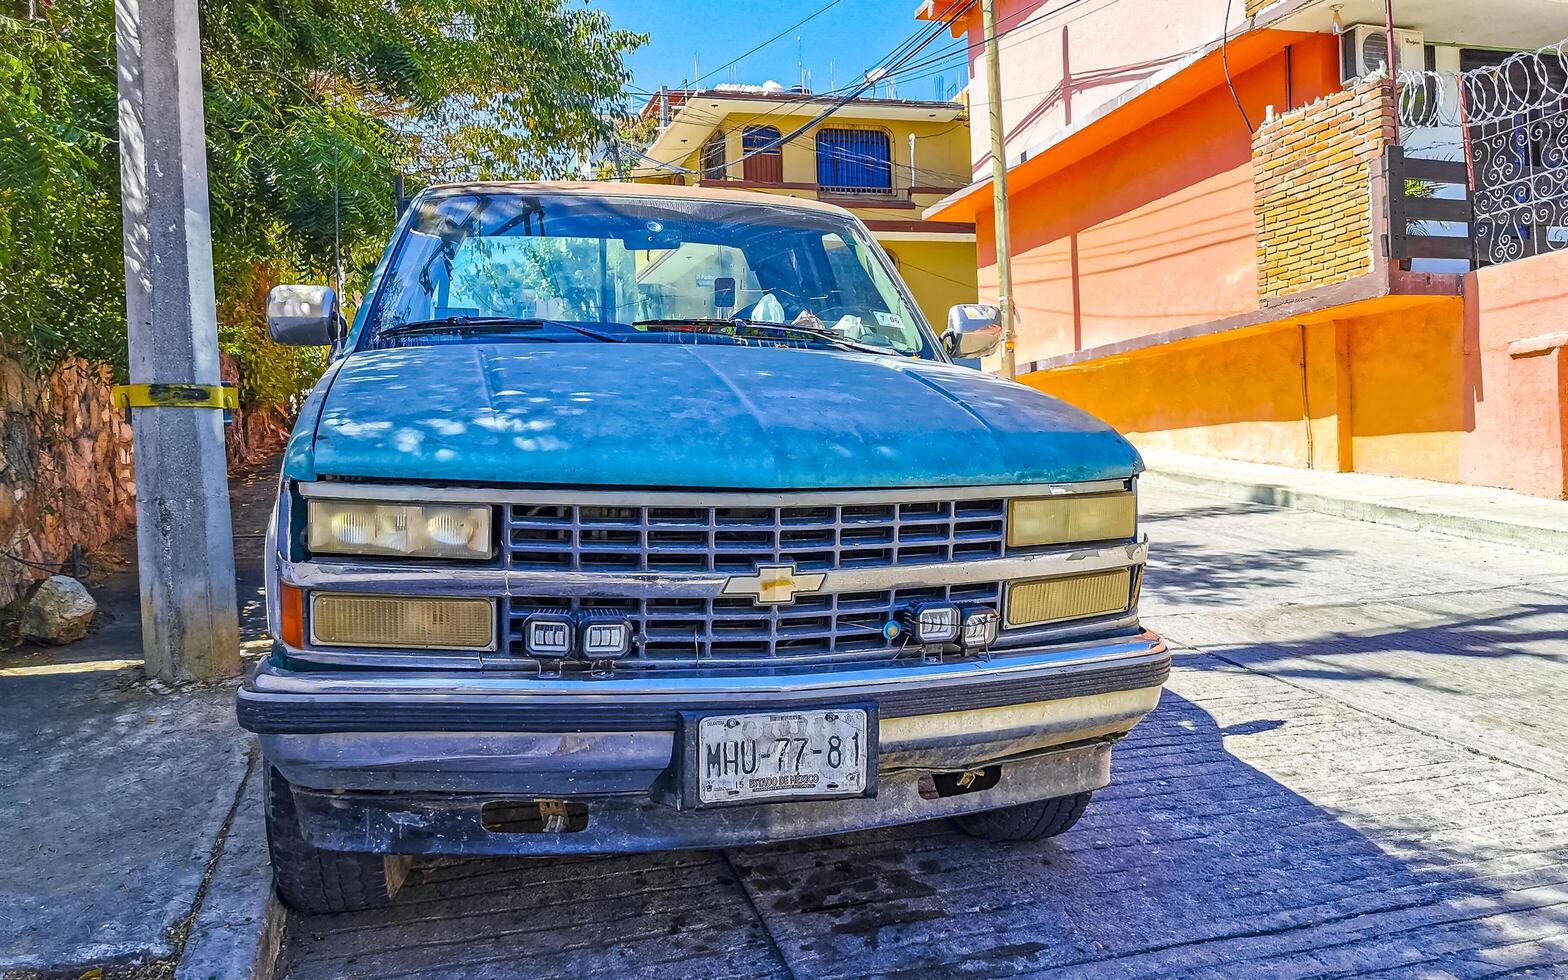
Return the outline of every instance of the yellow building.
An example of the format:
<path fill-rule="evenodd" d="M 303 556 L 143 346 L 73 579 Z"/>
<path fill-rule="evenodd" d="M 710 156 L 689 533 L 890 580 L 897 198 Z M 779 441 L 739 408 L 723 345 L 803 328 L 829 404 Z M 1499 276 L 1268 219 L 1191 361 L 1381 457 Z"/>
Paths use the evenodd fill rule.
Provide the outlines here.
<path fill-rule="evenodd" d="M 836 98 L 789 90 L 771 82 L 764 85 L 721 85 L 709 90 L 671 92 L 654 96 L 643 109 L 643 118 L 657 123 L 656 135 L 636 165 L 631 179 L 642 182 L 742 188 L 831 202 L 850 209 L 862 219 L 894 261 L 933 328 L 940 333 L 951 305 L 977 301 L 977 281 L 974 224 L 922 219 L 922 211 L 969 182 L 969 133 L 966 107 L 962 102 L 856 98 L 795 138 L 779 141 L 840 101 Z"/>

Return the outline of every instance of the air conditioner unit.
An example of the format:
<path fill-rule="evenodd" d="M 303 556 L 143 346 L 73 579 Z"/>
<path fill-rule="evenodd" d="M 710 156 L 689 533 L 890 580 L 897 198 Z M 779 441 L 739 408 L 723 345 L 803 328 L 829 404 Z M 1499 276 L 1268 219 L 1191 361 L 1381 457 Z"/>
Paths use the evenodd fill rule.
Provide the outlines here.
<path fill-rule="evenodd" d="M 1378 25 L 1359 24 L 1345 27 L 1341 36 L 1341 71 L 1342 81 L 1349 83 L 1385 67 L 1387 62 L 1387 47 L 1385 27 Z M 1425 70 L 1424 35 L 1421 31 L 1397 29 L 1394 31 L 1396 54 L 1396 73 Z"/>

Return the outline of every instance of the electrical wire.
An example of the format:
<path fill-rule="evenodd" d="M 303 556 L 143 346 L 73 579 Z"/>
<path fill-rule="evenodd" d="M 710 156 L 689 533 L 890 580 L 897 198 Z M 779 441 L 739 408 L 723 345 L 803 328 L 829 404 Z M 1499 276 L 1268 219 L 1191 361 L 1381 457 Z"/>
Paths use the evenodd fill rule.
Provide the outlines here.
<path fill-rule="evenodd" d="M 775 151 L 843 108 L 877 81 L 873 70 L 865 72 L 867 77 L 814 116 L 788 133 L 745 152 L 738 158 L 724 162 L 724 169 L 762 154 Z M 897 69 L 923 50 L 946 28 L 976 4 L 978 0 L 966 0 L 963 5 L 946 18 L 915 31 L 879 62 L 878 67 L 885 65 L 883 73 Z M 638 155 L 659 164 L 663 168 L 705 177 L 710 168 L 694 169 L 677 167 L 653 158 L 638 150 Z M 782 105 L 753 120 L 753 125 L 782 110 Z M 803 96 L 807 100 L 820 100 L 823 96 Z"/>
<path fill-rule="evenodd" d="M 915 167 L 884 158 L 836 147 L 823 147 L 812 135 L 798 137 L 792 144 L 828 154 L 834 159 L 888 166 L 895 170 L 911 174 L 967 182 L 969 175 L 923 167 Z M 758 128 L 758 120 L 749 120 L 745 125 L 726 129 L 721 127 L 709 137 L 709 141 L 738 132 L 744 133 L 748 130 Z M 937 132 L 916 137 L 917 141 L 942 136 L 959 127 L 961 123 L 955 123 Z M 693 115 L 696 122 L 718 121 L 728 117 Z M 726 160 L 726 169 L 731 161 Z"/>
<path fill-rule="evenodd" d="M 1065 20 L 1057 20 L 1056 16 L 1089 0 L 1068 0 L 1062 5 L 1027 22 L 1018 22 L 1035 12 L 1027 8 L 999 17 L 997 35 L 1000 50 L 1006 50 L 1049 30 L 1073 23 L 1122 0 L 1107 0 L 1100 6 Z M 897 72 L 883 77 L 896 77 L 904 81 L 917 81 L 938 72 L 932 71 L 912 76 L 907 74 L 964 56 L 966 65 L 969 53 L 982 49 L 984 43 L 959 40 L 922 60 L 904 66 Z M 1020 31 L 1012 44 L 999 44 L 1002 40 L 1010 37 Z M 819 94 L 831 94 L 836 91 L 842 91 L 842 88 Z M 1006 26 L 1010 20 L 1013 26 Z M 953 67 L 960 67 L 956 62 Z"/>
<path fill-rule="evenodd" d="M 963 64 L 967 64 L 970 53 L 982 47 L 981 43 L 963 39 L 922 59 L 913 60 L 913 56 L 928 45 L 942 29 L 949 27 L 972 8 L 977 0 L 971 0 L 942 20 L 931 25 L 936 31 L 923 41 L 916 43 L 923 31 L 918 31 L 894 50 L 884 61 L 891 61 L 913 43 L 915 47 L 880 74 L 877 81 L 895 78 L 909 83 L 945 70 L 949 61 L 955 69 L 961 65 L 956 59 L 963 58 Z M 1087 0 L 1068 0 L 1060 6 L 1032 20 L 1028 19 L 1033 10 L 1025 9 L 999 19 L 997 35 L 1000 50 L 1016 47 L 1045 32 L 1082 19 L 1121 1 L 1109 0 L 1066 21 L 1059 20 L 1056 16 L 1089 1 Z M 824 91 L 802 94 L 782 102 L 762 115 L 749 121 L 750 126 L 762 125 L 763 120 L 803 104 L 849 93 L 850 100 L 870 86 L 863 81 Z M 689 175 L 706 176 L 708 171 L 702 169 L 694 170 L 654 159 L 636 147 L 629 147 L 641 157 L 662 168 Z M 967 181 L 969 176 L 914 168 L 894 163 L 889 165 L 913 173 L 921 171 L 937 176 Z M 721 122 L 724 116 L 714 116 L 688 107 L 684 112 L 699 122 Z M 1013 102 L 1045 95 L 1049 92 L 1015 94 L 1001 101 Z M 839 109 L 832 107 L 795 132 L 803 132 Z M 773 146 L 765 146 L 724 164 L 726 168 L 734 163 L 741 162 L 758 152 L 770 152 Z M 1227 0 L 1226 26 L 1228 31 L 1229 9 L 1234 0 Z M 779 146 L 794 139 L 793 135 L 779 139 Z M 881 159 L 862 156 L 865 160 L 881 163 Z M 1239 109 L 1241 103 L 1231 87 Z M 924 69 L 924 74 L 910 74 Z M 1009 43 L 999 43 L 1010 38 Z"/>
<path fill-rule="evenodd" d="M 843 0 L 829 0 L 829 2 L 818 8 L 798 21 L 725 63 L 693 80 L 691 84 L 694 89 L 704 79 L 708 78 L 734 65 L 760 50 L 774 43 L 808 22 L 840 3 Z"/>
<path fill-rule="evenodd" d="M 841 109 L 867 88 L 874 84 L 873 70 L 867 72 L 867 77 L 846 94 L 833 100 L 829 106 L 787 134 L 771 140 L 743 154 L 734 161 L 726 161 L 726 167 L 764 153 L 768 153 L 790 142 Z M 962 7 L 947 18 L 920 29 L 894 49 L 879 65 L 886 63 L 886 70 L 893 70 L 901 66 L 931 43 L 943 28 L 947 27 L 975 4 L 978 0 L 966 0 Z M 777 113 L 778 107 L 753 122 Z M 679 168 L 685 173 L 694 172 L 684 168 Z M 808 96 L 817 100 L 821 96 Z M 646 154 L 638 153 L 649 159 Z"/>
<path fill-rule="evenodd" d="M 1222 68 L 1227 86 L 1234 102 L 1250 134 L 1256 132 L 1256 128 L 1253 124 L 1241 101 L 1232 77 L 1228 61 L 1229 21 L 1231 14 L 1234 0 L 1227 0 L 1225 10 L 1220 48 Z"/>
<path fill-rule="evenodd" d="M 27 567 L 43 571 L 57 572 L 63 569 L 65 565 L 56 566 L 25 559 L 7 550 L 0 550 L 0 556 Z"/>
<path fill-rule="evenodd" d="M 1047 31 L 1075 22 L 1122 0 L 1108 0 L 1095 8 L 1063 21 L 1056 16 L 1089 0 L 1068 0 L 1063 4 L 1034 20 L 1025 20 L 1033 11 L 1026 9 L 999 18 L 997 35 L 999 42 L 1011 37 L 1011 43 L 1001 43 L 998 48 L 1005 51 Z M 891 78 L 914 82 L 939 72 L 932 65 L 947 71 L 946 63 L 951 61 L 954 69 L 967 64 L 969 54 L 980 49 L 983 44 L 963 39 L 924 59 L 902 64 L 896 69 L 885 70 L 878 81 Z M 841 95 L 846 92 L 863 90 L 866 86 L 858 82 L 836 88 L 801 94 L 780 103 L 759 119 L 778 114 L 801 104 Z M 940 27 L 948 27 L 974 6 L 972 1 L 942 21 L 933 23 Z M 1002 101 L 1012 101 L 1031 96 L 1017 96 Z M 923 74 L 907 74 L 927 68 Z"/>
<path fill-rule="evenodd" d="M 897 255 L 897 241 L 882 243 L 884 248 L 894 253 L 897 257 L 897 263 L 900 269 L 909 269 L 969 289 L 975 288 L 975 282 L 964 282 L 907 261 L 902 255 Z"/>

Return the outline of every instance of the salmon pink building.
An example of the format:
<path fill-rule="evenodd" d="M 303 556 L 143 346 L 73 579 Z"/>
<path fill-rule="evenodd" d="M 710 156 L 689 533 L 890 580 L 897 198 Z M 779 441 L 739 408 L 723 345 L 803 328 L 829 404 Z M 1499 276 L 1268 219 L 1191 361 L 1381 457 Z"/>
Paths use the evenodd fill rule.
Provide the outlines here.
<path fill-rule="evenodd" d="M 1277 464 L 1499 486 L 1556 498 L 1568 490 L 1568 366 L 1568 74 L 1559 42 L 1568 36 L 1568 5 L 1558 0 L 1393 0 L 1395 77 L 1387 72 L 1389 44 L 1382 0 L 997 0 L 1020 379 L 1112 421 L 1143 447 Z M 926 219 L 975 223 L 981 293 L 995 294 L 995 243 L 980 6 L 965 0 L 927 0 L 920 18 L 949 21 L 970 52 L 971 183 L 925 210 Z"/>

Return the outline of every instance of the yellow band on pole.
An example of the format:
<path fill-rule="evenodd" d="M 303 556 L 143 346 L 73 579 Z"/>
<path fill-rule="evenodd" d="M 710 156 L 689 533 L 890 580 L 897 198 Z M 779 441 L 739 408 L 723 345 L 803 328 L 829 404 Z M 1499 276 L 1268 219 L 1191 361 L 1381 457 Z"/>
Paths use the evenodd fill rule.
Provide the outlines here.
<path fill-rule="evenodd" d="M 120 408 L 181 407 L 238 410 L 238 389 L 221 385 L 185 384 L 134 384 L 113 386 L 112 395 L 114 405 Z"/>

